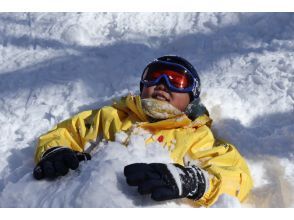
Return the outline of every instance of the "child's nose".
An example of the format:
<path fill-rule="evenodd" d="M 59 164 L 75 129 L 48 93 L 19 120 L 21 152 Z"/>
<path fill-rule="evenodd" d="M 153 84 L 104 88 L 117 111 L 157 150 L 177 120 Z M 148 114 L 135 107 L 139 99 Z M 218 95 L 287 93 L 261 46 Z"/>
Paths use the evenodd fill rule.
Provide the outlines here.
<path fill-rule="evenodd" d="M 161 90 L 168 91 L 168 86 L 165 78 L 162 78 L 159 82 L 159 84 L 155 87 Z"/>
<path fill-rule="evenodd" d="M 155 90 L 160 90 L 168 92 L 166 91 L 168 91 L 168 87 L 167 87 L 166 83 L 161 81 L 160 84 L 156 85 Z"/>

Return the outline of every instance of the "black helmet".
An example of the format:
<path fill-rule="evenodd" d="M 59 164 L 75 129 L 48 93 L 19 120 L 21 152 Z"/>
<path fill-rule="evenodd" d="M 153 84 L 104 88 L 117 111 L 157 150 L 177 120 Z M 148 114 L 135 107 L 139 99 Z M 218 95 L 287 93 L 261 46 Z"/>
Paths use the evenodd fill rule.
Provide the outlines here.
<path fill-rule="evenodd" d="M 173 55 L 166 55 L 168 56 L 163 56 L 156 59 L 154 61 L 147 65 L 148 66 L 144 69 L 141 79 L 146 69 L 150 64 L 155 63 L 160 61 L 169 62 L 171 63 L 180 65 L 184 67 L 190 71 L 195 82 L 196 82 L 192 92 L 190 92 L 190 102 L 198 98 L 200 94 L 201 86 L 200 79 L 196 70 L 190 62 L 189 62 L 185 59 L 181 57 Z M 143 86 L 142 82 L 140 82 L 140 92 L 142 92 Z"/>

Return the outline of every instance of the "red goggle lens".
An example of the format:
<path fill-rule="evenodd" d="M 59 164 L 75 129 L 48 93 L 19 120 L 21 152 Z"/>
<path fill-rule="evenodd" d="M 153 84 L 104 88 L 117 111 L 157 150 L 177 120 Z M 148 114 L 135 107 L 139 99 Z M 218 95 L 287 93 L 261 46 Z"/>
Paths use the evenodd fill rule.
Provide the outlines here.
<path fill-rule="evenodd" d="M 185 88 L 189 87 L 190 83 L 190 77 L 186 74 L 176 72 L 172 70 L 156 70 L 158 71 L 149 72 L 145 78 L 145 80 L 152 81 L 156 80 L 159 77 L 164 74 L 167 75 L 170 81 L 175 87 L 180 88 Z"/>

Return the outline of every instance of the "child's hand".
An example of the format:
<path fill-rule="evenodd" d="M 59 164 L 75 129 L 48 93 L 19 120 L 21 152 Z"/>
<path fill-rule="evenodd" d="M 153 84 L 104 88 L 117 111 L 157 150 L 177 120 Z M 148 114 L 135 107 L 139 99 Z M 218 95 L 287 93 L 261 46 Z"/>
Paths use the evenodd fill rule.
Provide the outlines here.
<path fill-rule="evenodd" d="M 91 159 L 91 155 L 87 153 L 83 153 L 75 151 L 69 148 L 63 147 L 55 147 L 46 151 L 42 158 L 35 168 L 34 167 L 33 175 L 35 179 L 39 180 L 44 178 L 48 178 L 52 179 L 57 177 L 58 176 L 63 176 L 67 174 L 69 170 L 69 168 L 73 170 L 77 169 L 79 165 L 79 162 L 85 160 L 89 160 Z"/>
<path fill-rule="evenodd" d="M 138 190 L 140 194 L 151 194 L 151 198 L 157 201 L 161 201 L 186 197 L 191 199 L 196 200 L 200 199 L 204 194 L 206 190 L 206 180 L 204 172 L 199 168 L 195 166 L 187 167 L 182 166 L 178 164 L 171 164 L 153 163 L 149 164 L 143 163 L 136 163 L 128 165 L 124 169 L 124 174 L 126 177 L 127 183 L 132 186 L 138 186 Z"/>

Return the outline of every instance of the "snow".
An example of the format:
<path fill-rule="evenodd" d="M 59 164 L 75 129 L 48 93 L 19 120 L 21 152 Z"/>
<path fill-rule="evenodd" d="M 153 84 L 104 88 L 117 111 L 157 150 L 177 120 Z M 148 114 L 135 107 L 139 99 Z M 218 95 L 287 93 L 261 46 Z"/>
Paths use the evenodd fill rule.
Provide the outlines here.
<path fill-rule="evenodd" d="M 131 93 L 138 93 L 140 77 L 145 65 L 157 57 L 166 54 L 176 54 L 184 57 L 191 61 L 199 72 L 202 83 L 202 101 L 210 112 L 213 119 L 213 130 L 217 135 L 235 144 L 247 160 L 255 182 L 255 186 L 248 200 L 241 204 L 236 199 L 224 194 L 213 207 L 294 207 L 294 165 L 293 161 L 294 145 L 294 53 L 294 13 L 0 13 L 0 154 L 0 207 L 192 207 L 184 201 L 180 200 L 156 203 L 147 196 L 138 195 L 136 189 L 126 185 L 123 174 L 123 166 L 133 162 L 171 162 L 165 150 L 157 142 L 146 146 L 144 141 L 148 134 L 135 133 L 128 141 L 125 134 L 118 134 L 115 142 L 101 142 L 91 161 L 82 164 L 79 170 L 55 181 L 36 181 L 32 178 L 33 156 L 37 137 L 51 128 L 57 123 L 83 110 L 97 108 L 111 103 L 112 99 Z"/>

